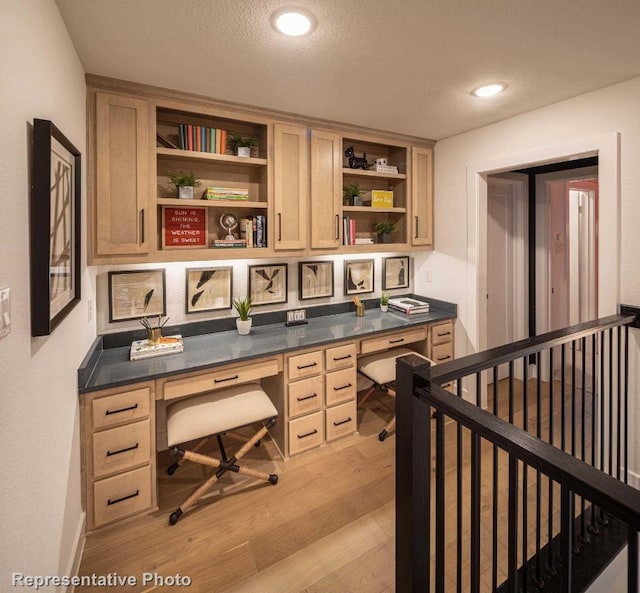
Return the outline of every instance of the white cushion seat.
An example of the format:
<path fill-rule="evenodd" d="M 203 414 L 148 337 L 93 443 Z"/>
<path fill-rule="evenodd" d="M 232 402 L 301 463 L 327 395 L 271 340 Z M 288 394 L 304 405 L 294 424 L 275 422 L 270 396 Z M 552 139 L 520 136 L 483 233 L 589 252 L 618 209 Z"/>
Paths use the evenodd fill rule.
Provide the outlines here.
<path fill-rule="evenodd" d="M 248 383 L 179 400 L 167 407 L 167 426 L 168 446 L 172 446 L 195 439 L 228 431 L 250 424 L 272 418 L 277 417 L 277 410 L 259 384 Z"/>
<path fill-rule="evenodd" d="M 396 358 L 411 354 L 421 357 L 433 364 L 433 361 L 408 348 L 401 347 L 361 357 L 358 360 L 358 370 L 379 385 L 384 385 L 393 382 L 396 376 Z"/>

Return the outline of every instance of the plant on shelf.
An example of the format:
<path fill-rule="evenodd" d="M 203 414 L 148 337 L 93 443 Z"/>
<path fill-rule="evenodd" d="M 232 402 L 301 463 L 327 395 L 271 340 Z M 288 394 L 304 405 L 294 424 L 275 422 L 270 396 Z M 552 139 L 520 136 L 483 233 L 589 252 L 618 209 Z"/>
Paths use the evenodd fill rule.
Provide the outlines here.
<path fill-rule="evenodd" d="M 383 292 L 380 297 L 380 307 L 382 312 L 387 312 L 391 295 L 388 293 Z"/>
<path fill-rule="evenodd" d="M 250 157 L 250 148 L 257 145 L 257 141 L 252 138 L 245 138 L 240 134 L 236 132 L 229 132 L 229 142 L 234 152 L 236 152 L 238 156 L 246 157 Z"/>
<path fill-rule="evenodd" d="M 171 182 L 176 186 L 178 193 L 178 198 L 183 199 L 194 199 L 194 190 L 195 186 L 200 185 L 200 180 L 196 178 L 195 174 L 193 172 L 187 173 L 181 171 L 178 173 L 172 172 L 168 172 L 168 176 Z"/>
<path fill-rule="evenodd" d="M 250 333 L 252 321 L 250 314 L 252 307 L 251 300 L 245 297 L 233 300 L 233 306 L 239 317 L 235 320 L 239 335 L 245 335 Z"/>
<path fill-rule="evenodd" d="M 398 231 L 398 226 L 395 222 L 387 221 L 382 221 L 374 224 L 374 231 L 378 234 L 379 238 L 379 242 L 384 243 L 390 243 L 391 239 L 390 235 Z"/>
<path fill-rule="evenodd" d="M 361 197 L 363 192 L 357 183 L 347 185 L 343 187 L 343 205 L 348 206 L 361 206 L 362 202 Z"/>

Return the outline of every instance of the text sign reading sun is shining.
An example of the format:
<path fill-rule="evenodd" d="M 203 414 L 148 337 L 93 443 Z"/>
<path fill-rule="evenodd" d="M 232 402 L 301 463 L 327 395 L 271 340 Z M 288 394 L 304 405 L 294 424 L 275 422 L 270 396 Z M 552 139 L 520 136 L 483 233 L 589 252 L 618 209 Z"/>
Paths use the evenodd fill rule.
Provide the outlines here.
<path fill-rule="evenodd" d="M 163 207 L 164 247 L 207 247 L 207 240 L 206 208 L 193 208 Z"/>

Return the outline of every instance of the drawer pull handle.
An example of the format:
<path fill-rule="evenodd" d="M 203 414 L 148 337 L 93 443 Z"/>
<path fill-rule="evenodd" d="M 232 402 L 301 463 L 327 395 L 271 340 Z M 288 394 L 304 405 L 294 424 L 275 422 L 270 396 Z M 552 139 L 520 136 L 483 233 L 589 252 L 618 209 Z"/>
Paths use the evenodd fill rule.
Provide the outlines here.
<path fill-rule="evenodd" d="M 298 397 L 296 398 L 298 402 L 300 402 L 318 397 L 317 393 L 313 393 L 313 394 L 303 397 Z"/>
<path fill-rule="evenodd" d="M 116 410 L 106 410 L 105 415 L 111 415 L 128 411 L 137 409 L 138 407 L 138 403 L 134 404 L 134 405 Z"/>
<path fill-rule="evenodd" d="M 437 360 L 440 361 L 446 360 L 452 358 L 450 357 L 452 356 L 448 355 L 443 357 L 438 357 Z"/>
<path fill-rule="evenodd" d="M 338 391 L 350 388 L 352 385 L 352 383 L 348 383 L 348 384 L 338 387 L 333 387 L 334 392 L 335 391 Z"/>
<path fill-rule="evenodd" d="M 451 333 L 450 331 L 446 331 L 448 332 L 438 333 L 437 334 L 438 337 L 442 337 L 446 336 L 451 335 Z"/>
<path fill-rule="evenodd" d="M 318 433 L 318 431 L 319 430 L 315 429 L 312 431 L 301 435 L 297 435 L 298 440 L 299 439 L 302 439 L 307 437 L 312 436 Z"/>
<path fill-rule="evenodd" d="M 349 417 L 347 419 L 337 422 L 334 421 L 332 425 L 337 426 L 348 423 L 352 421 L 352 419 L 353 418 Z"/>
<path fill-rule="evenodd" d="M 316 362 L 314 362 L 309 364 L 303 365 L 297 365 L 297 369 L 300 370 L 317 366 L 319 364 Z"/>
<path fill-rule="evenodd" d="M 129 451 L 135 450 L 139 448 L 139 444 L 137 442 L 135 445 L 125 448 L 119 450 L 113 451 L 108 450 L 106 454 L 108 456 L 107 457 L 123 453 Z"/>
<path fill-rule="evenodd" d="M 214 379 L 214 383 L 218 383 L 225 382 L 237 379 L 240 377 L 237 374 L 226 378 L 220 379 Z"/>
<path fill-rule="evenodd" d="M 136 490 L 135 493 L 116 499 L 112 500 L 108 498 L 107 505 L 109 506 L 138 496 L 139 494 L 139 490 Z"/>
<path fill-rule="evenodd" d="M 389 339 L 389 344 L 392 344 L 404 342 L 406 340 L 403 338 L 398 338 L 400 339 L 390 340 Z"/>
<path fill-rule="evenodd" d="M 349 354 L 348 355 L 340 357 L 334 357 L 333 360 L 335 361 L 339 361 L 349 359 L 353 357 L 351 356 L 353 355 Z"/>

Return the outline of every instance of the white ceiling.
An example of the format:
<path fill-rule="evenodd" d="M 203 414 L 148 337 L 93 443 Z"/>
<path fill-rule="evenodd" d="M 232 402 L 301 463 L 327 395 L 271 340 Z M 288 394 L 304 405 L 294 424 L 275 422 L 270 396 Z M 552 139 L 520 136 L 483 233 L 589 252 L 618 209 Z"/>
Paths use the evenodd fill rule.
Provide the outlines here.
<path fill-rule="evenodd" d="M 220 99 L 429 138 L 440 139 L 640 75 L 640 0 L 375 0 L 167 0 L 56 0 L 86 72 L 209 96 Z M 279 8 L 292 5 L 305 8 L 315 15 L 318 25 L 310 36 L 290 39 L 271 29 L 270 16 Z M 494 99 L 479 99 L 468 94 L 477 85 L 498 79 L 509 84 L 507 91 Z"/>

